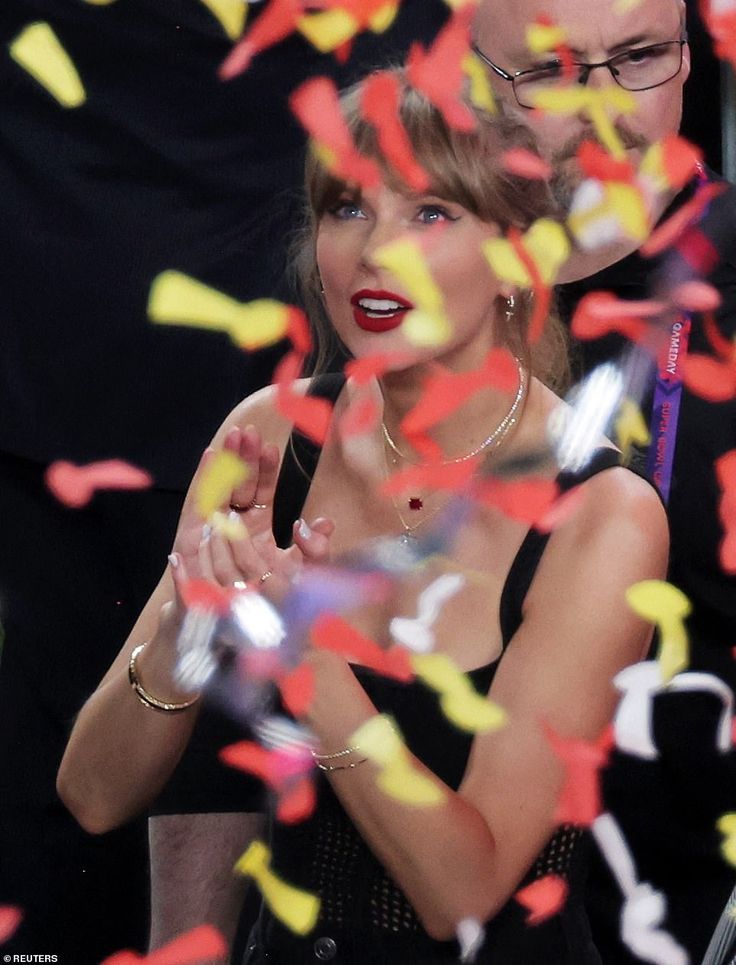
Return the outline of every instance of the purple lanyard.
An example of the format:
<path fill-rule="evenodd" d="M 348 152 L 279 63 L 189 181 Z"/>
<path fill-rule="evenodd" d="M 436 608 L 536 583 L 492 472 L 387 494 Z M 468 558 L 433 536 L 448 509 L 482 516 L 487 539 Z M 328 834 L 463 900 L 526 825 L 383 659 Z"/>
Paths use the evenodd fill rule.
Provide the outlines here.
<path fill-rule="evenodd" d="M 687 351 L 692 319 L 683 313 L 671 324 L 668 336 L 658 361 L 650 426 L 650 444 L 647 461 L 648 474 L 658 488 L 664 502 L 668 502 L 670 491 L 673 463 L 677 438 L 677 430 L 683 387 L 682 373 Z"/>

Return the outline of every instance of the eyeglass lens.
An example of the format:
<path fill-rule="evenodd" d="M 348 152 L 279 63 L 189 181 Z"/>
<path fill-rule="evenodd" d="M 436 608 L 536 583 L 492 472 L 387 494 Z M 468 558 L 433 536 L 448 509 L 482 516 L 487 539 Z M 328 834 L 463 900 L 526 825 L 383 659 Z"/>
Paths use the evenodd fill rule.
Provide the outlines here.
<path fill-rule="evenodd" d="M 682 45 L 678 40 L 625 51 L 605 63 L 617 83 L 626 90 L 637 91 L 660 86 L 676 76 L 681 68 L 682 58 Z M 536 95 L 565 82 L 562 67 L 558 62 L 542 68 L 523 72 L 514 78 L 514 91 L 521 106 L 534 107 Z M 577 65 L 577 79 L 587 82 L 590 71 L 583 65 Z"/>

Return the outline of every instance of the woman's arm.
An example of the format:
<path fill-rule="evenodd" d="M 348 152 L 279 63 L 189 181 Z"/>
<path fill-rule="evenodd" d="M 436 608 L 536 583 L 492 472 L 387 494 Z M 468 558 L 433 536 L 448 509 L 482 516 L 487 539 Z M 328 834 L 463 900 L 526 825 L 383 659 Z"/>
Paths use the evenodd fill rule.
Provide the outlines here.
<path fill-rule="evenodd" d="M 542 730 L 545 723 L 563 737 L 595 741 L 609 721 L 616 701 L 611 679 L 622 667 L 642 658 L 652 631 L 627 608 L 623 593 L 638 580 L 663 577 L 666 568 L 667 534 L 664 511 L 652 488 L 625 470 L 611 470 L 585 483 L 587 496 L 576 516 L 553 534 L 525 604 L 524 621 L 501 660 L 490 694 L 509 714 L 505 729 L 475 738 L 466 776 L 455 794 L 412 757 L 412 763 L 444 791 L 444 803 L 436 807 L 413 808 L 387 796 L 376 787 L 377 768 L 371 762 L 329 774 L 333 787 L 365 839 L 413 904 L 428 933 L 439 940 L 453 937 L 458 922 L 467 916 L 487 921 L 505 904 L 555 829 L 554 813 L 564 773 Z M 347 746 L 353 731 L 376 712 L 346 664 L 332 654 L 313 656 L 317 672 L 317 695 L 307 720 L 329 753 Z"/>
<path fill-rule="evenodd" d="M 160 700 L 178 704 L 192 697 L 175 686 L 173 674 L 177 659 L 176 639 L 183 615 L 181 605 L 177 603 L 174 580 L 169 567 L 143 611 L 122 650 L 78 716 L 57 777 L 58 794 L 85 829 L 95 834 L 109 830 L 146 808 L 164 786 L 184 750 L 196 720 L 197 704 L 180 713 L 159 712 L 140 703 L 127 680 L 131 650 L 146 641 L 146 646 L 136 660 L 137 672 L 146 690 Z M 253 540 L 271 541 L 272 511 L 279 461 L 279 448 L 283 449 L 290 426 L 274 413 L 271 392 L 267 389 L 249 398 L 231 414 L 213 440 L 212 449 L 227 448 L 236 453 L 250 466 L 250 476 L 232 495 L 230 500 L 246 505 L 254 498 L 270 507 L 248 524 Z M 181 570 L 191 577 L 200 575 L 200 544 L 203 522 L 196 509 L 197 486 L 212 450 L 208 450 L 192 483 L 184 505 L 174 546 Z M 232 428 L 254 422 L 281 445 L 262 446 L 258 430 Z M 242 576 L 236 572 L 229 582 Z"/>

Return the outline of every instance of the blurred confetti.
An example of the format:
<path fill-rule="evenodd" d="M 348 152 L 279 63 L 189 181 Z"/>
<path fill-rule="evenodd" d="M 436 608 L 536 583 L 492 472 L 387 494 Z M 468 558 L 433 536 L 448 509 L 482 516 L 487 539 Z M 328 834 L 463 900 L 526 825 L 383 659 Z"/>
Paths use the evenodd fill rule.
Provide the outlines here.
<path fill-rule="evenodd" d="M 412 664 L 417 675 L 426 685 L 440 694 L 440 705 L 445 716 L 456 726 L 471 733 L 484 733 L 498 730 L 505 726 L 507 719 L 506 711 L 485 695 L 478 693 L 468 675 L 462 672 L 451 658 L 442 652 L 429 654 L 415 654 L 412 658 Z"/>
<path fill-rule="evenodd" d="M 300 935 L 306 935 L 314 928 L 319 914 L 320 902 L 318 897 L 288 884 L 279 878 L 270 866 L 272 852 L 262 841 L 254 841 L 235 865 L 235 870 L 240 874 L 252 877 L 255 881 L 266 904 L 277 918 L 289 929 Z"/>
<path fill-rule="evenodd" d="M 227 505 L 234 489 L 249 478 L 250 470 L 246 463 L 229 450 L 221 450 L 212 454 L 209 461 L 205 463 L 196 486 L 195 499 L 197 511 L 203 520 L 208 520 L 214 512 Z"/>
<path fill-rule="evenodd" d="M 78 466 L 63 460 L 56 461 L 47 468 L 45 475 L 46 486 L 59 501 L 72 508 L 80 508 L 88 504 L 97 490 L 139 490 L 149 488 L 154 482 L 148 473 L 121 460 L 114 459 Z"/>
<path fill-rule="evenodd" d="M 12 42 L 9 49 L 11 57 L 54 97 L 63 107 L 74 108 L 81 106 L 87 100 L 83 84 L 74 64 L 50 25 L 44 22 L 29 24 Z"/>
<path fill-rule="evenodd" d="M 179 936 L 165 946 L 146 955 L 140 955 L 132 950 L 119 952 L 105 959 L 100 965 L 209 965 L 214 958 L 225 962 L 229 954 L 228 946 L 220 932 L 212 926 L 205 923 Z"/>
<path fill-rule="evenodd" d="M 249 7 L 247 0 L 200 0 L 214 15 L 220 23 L 229 39 L 236 41 L 243 32 Z"/>
<path fill-rule="evenodd" d="M 387 795 L 405 804 L 416 806 L 439 806 L 445 799 L 445 795 L 439 783 L 413 766 L 406 748 L 395 724 L 388 715 L 380 714 L 372 717 L 352 734 L 347 742 L 349 746 L 358 747 L 363 754 L 380 768 L 377 784 Z"/>
<path fill-rule="evenodd" d="M 663 679 L 666 683 L 676 674 L 688 666 L 688 637 L 684 621 L 691 611 L 690 601 L 680 590 L 665 581 L 655 580 L 646 580 L 633 585 L 626 590 L 626 601 L 638 616 L 657 625 L 659 632 L 659 647 L 658 660 Z"/>
<path fill-rule="evenodd" d="M 529 912 L 526 919 L 526 923 L 531 926 L 538 925 L 559 913 L 565 903 L 569 888 L 565 879 L 555 874 L 547 874 L 516 892 L 513 898 L 518 902 Z"/>
<path fill-rule="evenodd" d="M 288 335 L 296 309 L 271 299 L 260 299 L 245 304 L 178 271 L 168 270 L 157 276 L 151 286 L 148 305 L 149 318 L 155 323 L 188 326 L 227 333 L 235 344 L 247 350 L 254 350 L 274 344 Z"/>

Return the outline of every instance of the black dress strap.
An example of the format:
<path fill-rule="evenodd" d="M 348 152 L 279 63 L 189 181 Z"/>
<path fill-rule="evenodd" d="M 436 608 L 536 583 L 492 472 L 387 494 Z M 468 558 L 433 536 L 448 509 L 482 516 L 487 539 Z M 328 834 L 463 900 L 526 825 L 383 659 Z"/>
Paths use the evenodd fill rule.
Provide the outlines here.
<path fill-rule="evenodd" d="M 550 536 L 531 527 L 526 535 L 511 565 L 502 591 L 499 608 L 499 615 L 503 646 L 506 646 L 522 622 L 522 612 L 523 604 Z M 556 481 L 561 492 L 566 492 L 589 479 L 600 472 L 620 465 L 620 452 L 609 447 L 604 447 L 596 450 L 587 465 L 579 472 L 561 472 L 557 477 Z"/>
<path fill-rule="evenodd" d="M 322 449 L 311 440 L 294 428 L 291 434 L 283 455 L 274 501 L 273 531 L 278 547 L 286 548 L 291 544 L 293 523 L 301 515 Z M 308 396 L 323 398 L 334 403 L 345 382 L 344 372 L 320 374 L 312 379 L 307 392 Z"/>

